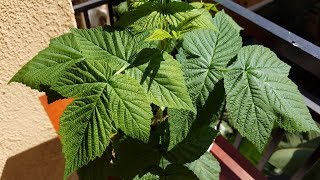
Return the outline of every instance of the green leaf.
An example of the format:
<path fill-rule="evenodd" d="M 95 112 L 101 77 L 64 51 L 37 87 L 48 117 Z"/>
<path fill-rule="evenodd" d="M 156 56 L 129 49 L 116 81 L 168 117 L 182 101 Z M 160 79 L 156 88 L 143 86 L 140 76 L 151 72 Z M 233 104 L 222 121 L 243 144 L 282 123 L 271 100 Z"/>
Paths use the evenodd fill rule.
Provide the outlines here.
<path fill-rule="evenodd" d="M 277 77 L 277 75 L 271 76 L 271 75 L 264 78 L 264 83 L 265 91 L 267 95 L 269 102 L 272 106 L 277 114 L 278 114 L 282 117 L 277 119 L 279 126 L 289 132 L 304 132 L 313 130 L 320 132 L 318 127 L 316 126 L 315 122 L 312 118 L 304 102 L 304 98 L 303 97 L 298 90 L 296 85 L 287 77 Z"/>
<path fill-rule="evenodd" d="M 181 22 L 186 19 L 192 16 L 199 15 L 200 13 L 200 17 L 193 21 L 191 24 L 200 28 L 208 28 L 213 29 L 215 28 L 212 22 L 212 19 L 210 14 L 193 8 L 192 6 L 187 3 L 183 2 L 171 2 L 163 4 L 159 2 L 148 2 L 125 14 L 120 18 L 119 24 L 124 27 L 130 26 L 131 27 L 138 31 L 142 31 L 155 28 L 162 29 L 166 29 L 170 27 L 170 26 L 175 27 Z"/>
<path fill-rule="evenodd" d="M 168 39 L 172 38 L 172 37 L 169 32 L 166 31 L 162 29 L 155 29 L 151 35 L 145 40 L 148 41 L 157 41 L 166 39 L 170 38 Z"/>
<path fill-rule="evenodd" d="M 310 138 L 311 131 L 307 133 L 296 133 L 294 134 L 290 133 L 286 133 L 284 137 L 278 146 L 277 150 L 274 152 L 269 160 L 269 163 L 276 167 L 279 170 L 285 174 L 291 176 L 296 172 L 307 159 L 306 157 L 308 157 L 315 151 L 318 146 L 320 142 L 320 134 L 312 132 L 312 136 L 314 136 Z"/>
<path fill-rule="evenodd" d="M 111 136 L 115 132 L 114 128 L 119 128 L 128 135 L 146 142 L 149 136 L 151 116 L 152 117 L 149 101 L 142 88 L 137 81 L 124 75 L 120 75 L 112 76 L 112 70 L 105 61 L 91 61 L 87 60 L 76 64 L 67 70 L 57 83 L 53 89 L 65 97 L 71 98 L 75 98 L 72 104 L 67 107 L 60 119 L 60 129 L 59 133 L 62 138 L 63 150 L 66 159 L 65 178 L 75 170 L 86 164 L 91 160 L 94 160 L 97 156 L 101 156 L 105 149 L 109 144 Z"/>
<path fill-rule="evenodd" d="M 194 172 L 194 173 L 199 179 L 200 180 L 218 180 L 219 178 L 220 171 L 220 167 L 219 163 L 210 152 L 205 152 L 200 158 L 196 160 L 191 163 L 186 164 L 187 167 Z"/>
<path fill-rule="evenodd" d="M 183 42 L 183 51 L 180 49 L 177 59 L 182 65 L 188 90 L 193 101 L 199 106 L 203 106 L 212 90 L 213 90 L 216 83 L 224 77 L 222 73 L 228 63 L 237 53 L 240 49 L 242 44 L 238 29 L 229 21 L 225 19 L 231 18 L 222 11 L 216 14 L 214 18 L 214 23 L 218 29 L 218 31 L 210 30 L 195 30 L 184 35 Z"/>
<path fill-rule="evenodd" d="M 181 69 L 180 71 L 180 66 L 168 53 L 160 53 L 160 51 L 155 49 L 142 49 L 148 47 L 152 48 L 154 44 L 144 41 L 147 36 L 147 32 L 133 36 L 128 30 L 120 31 L 114 31 L 110 32 L 104 31 L 100 28 L 96 29 L 86 30 L 74 30 L 73 32 L 81 44 L 81 49 L 87 60 L 96 60 L 107 61 L 112 68 L 113 69 L 118 70 L 124 67 L 130 67 L 127 74 L 136 79 L 142 84 L 149 96 L 151 101 L 159 106 L 179 108 L 188 109 L 192 109 L 190 97 L 189 97 L 185 86 L 183 82 L 183 77 Z"/>
<path fill-rule="evenodd" d="M 130 76 L 140 81 L 150 98 L 153 103 L 159 106 L 170 107 L 180 109 L 186 109 L 194 111 L 194 108 L 186 87 L 184 83 L 183 73 L 178 62 L 174 60 L 172 56 L 165 52 L 161 52 L 157 49 L 143 49 L 137 56 L 136 60 L 130 65 L 126 71 Z"/>
<path fill-rule="evenodd" d="M 128 6 L 128 2 L 127 1 L 123 1 L 125 2 L 121 2 L 119 5 L 118 4 L 116 8 L 118 13 L 121 15 L 127 12 L 128 12 L 129 8 Z"/>
<path fill-rule="evenodd" d="M 292 176 L 301 166 L 301 165 L 305 163 L 307 159 L 307 157 L 310 157 L 315 150 L 316 149 L 306 148 L 288 148 L 284 149 L 280 149 L 274 152 L 270 158 L 269 161 L 271 164 L 285 172 L 287 174 Z"/>
<path fill-rule="evenodd" d="M 133 62 L 137 53 L 146 47 L 153 47 L 153 44 L 147 42 L 143 42 L 146 37 L 147 37 L 148 33 L 142 33 L 138 35 L 134 36 L 127 30 L 118 31 L 116 30 L 104 30 L 101 28 L 96 28 L 94 29 L 85 30 L 77 29 L 73 29 L 72 32 L 74 35 L 84 57 L 88 60 L 102 60 L 108 62 L 112 69 L 117 70 L 124 66 L 128 66 L 132 62 Z"/>
<path fill-rule="evenodd" d="M 149 168 L 153 166 L 158 166 L 161 157 L 158 149 L 151 146 L 140 141 L 131 138 L 127 138 L 118 144 L 115 148 L 115 154 L 116 156 L 114 162 L 114 167 L 113 169 L 114 175 L 128 179 L 133 179 L 136 175 L 141 174 L 148 172 Z"/>
<path fill-rule="evenodd" d="M 279 124 L 279 126 L 290 132 L 299 131 L 317 130 L 317 127 L 311 117 L 304 103 L 303 99 L 296 86 L 286 77 L 289 72 L 289 66 L 278 59 L 275 54 L 268 49 L 261 46 L 249 46 L 241 49 L 238 55 L 237 60 L 233 65 L 229 67 L 230 71 L 226 73 L 224 82 L 227 95 L 227 108 L 231 116 L 231 123 L 240 133 L 257 146 L 259 151 L 262 151 L 270 135 L 275 119 Z"/>
<path fill-rule="evenodd" d="M 41 90 L 39 85 L 50 85 L 58 79 L 65 69 L 77 62 L 84 60 L 78 45 L 73 34 L 69 33 L 51 40 L 49 47 L 43 50 L 36 56 L 20 69 L 18 73 L 9 81 L 12 82 L 19 82 L 24 84 L 34 89 Z"/>
<path fill-rule="evenodd" d="M 186 138 L 191 128 L 191 127 L 195 120 L 196 116 L 197 115 L 193 112 L 186 110 L 181 110 L 168 108 L 169 121 L 170 141 L 169 145 L 168 150 L 170 150 L 175 146 Z"/>
<path fill-rule="evenodd" d="M 157 175 L 151 174 L 152 173 L 148 173 L 146 174 L 141 177 L 140 178 L 137 174 L 137 176 L 132 179 L 134 180 L 158 180 L 161 178 Z"/>
<path fill-rule="evenodd" d="M 180 179 L 187 180 L 197 180 L 197 178 L 193 172 L 186 167 L 182 165 L 174 164 L 169 164 L 166 168 L 164 172 L 164 175 L 160 175 L 160 179 L 163 180 L 176 180 Z"/>
<path fill-rule="evenodd" d="M 198 128 L 190 130 L 189 132 L 185 139 L 176 145 L 169 151 L 166 153 L 164 157 L 172 163 L 181 164 L 183 164 L 191 162 L 197 159 L 204 153 L 205 153 L 213 141 L 213 140 L 217 135 L 218 131 L 215 130 L 211 127 L 207 126 L 203 126 Z"/>
<path fill-rule="evenodd" d="M 192 25 L 192 22 L 196 20 L 197 18 L 201 16 L 201 14 L 197 14 L 192 16 L 191 16 L 185 19 L 178 24 L 177 27 L 174 28 L 176 32 L 177 31 L 183 31 L 187 32 L 193 30 L 193 29 L 197 29 L 198 27 L 194 25 Z"/>
<path fill-rule="evenodd" d="M 205 104 L 203 107 L 199 108 L 197 114 L 186 110 L 168 109 L 169 120 L 170 140 L 168 150 L 171 150 L 174 146 L 183 141 L 190 131 L 199 131 L 198 127 L 199 128 L 203 127 L 208 126 L 213 122 L 214 122 L 220 117 L 224 107 L 225 103 L 224 104 L 225 98 L 225 93 L 223 83 L 222 79 L 215 85 L 214 90 L 210 92 Z"/>

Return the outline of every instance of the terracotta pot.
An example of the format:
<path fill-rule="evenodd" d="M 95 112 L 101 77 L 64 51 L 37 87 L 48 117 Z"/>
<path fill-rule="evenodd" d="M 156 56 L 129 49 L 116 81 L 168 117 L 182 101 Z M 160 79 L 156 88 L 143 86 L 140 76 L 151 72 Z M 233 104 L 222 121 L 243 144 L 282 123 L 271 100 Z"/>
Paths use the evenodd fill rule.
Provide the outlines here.
<path fill-rule="evenodd" d="M 59 119 L 63 112 L 66 108 L 73 100 L 74 99 L 64 99 L 58 100 L 52 103 L 48 104 L 48 100 L 46 95 L 42 95 L 44 96 L 40 96 L 39 99 L 42 105 L 47 113 L 50 120 L 53 126 L 57 133 L 59 129 Z"/>

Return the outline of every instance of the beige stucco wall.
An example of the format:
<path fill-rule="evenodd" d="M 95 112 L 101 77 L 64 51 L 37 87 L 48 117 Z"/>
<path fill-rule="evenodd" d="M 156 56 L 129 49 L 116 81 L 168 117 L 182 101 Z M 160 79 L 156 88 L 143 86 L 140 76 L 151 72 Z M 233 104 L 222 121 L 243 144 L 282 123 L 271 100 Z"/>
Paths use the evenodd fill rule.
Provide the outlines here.
<path fill-rule="evenodd" d="M 0 0 L 0 178 L 5 164 L 8 158 L 48 140 L 56 136 L 47 116 L 40 104 L 38 98 L 41 94 L 17 83 L 7 84 L 11 77 L 16 73 L 19 68 L 35 55 L 39 51 L 48 45 L 50 38 L 57 36 L 67 31 L 72 27 L 75 27 L 75 22 L 70 0 Z"/>

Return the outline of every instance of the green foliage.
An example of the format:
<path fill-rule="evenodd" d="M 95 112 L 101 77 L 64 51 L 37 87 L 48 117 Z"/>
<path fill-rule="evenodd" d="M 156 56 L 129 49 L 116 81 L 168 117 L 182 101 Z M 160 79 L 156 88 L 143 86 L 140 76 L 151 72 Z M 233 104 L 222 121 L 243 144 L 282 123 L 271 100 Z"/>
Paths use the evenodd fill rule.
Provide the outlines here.
<path fill-rule="evenodd" d="M 266 143 L 276 120 L 279 126 L 290 132 L 300 132 L 313 130 L 318 131 L 317 127 L 304 103 L 303 99 L 296 86 L 287 78 L 289 71 L 289 66 L 278 59 L 275 54 L 268 49 L 261 46 L 249 46 L 241 49 L 238 55 L 236 62 L 228 68 L 229 70 L 225 75 L 224 79 L 227 98 L 227 109 L 229 110 L 231 118 L 231 123 L 242 135 L 246 137 L 257 146 L 260 151 L 262 151 Z"/>
<path fill-rule="evenodd" d="M 309 132 L 307 133 L 287 133 L 279 144 L 277 150 L 274 152 L 268 162 L 275 167 L 277 172 L 283 173 L 291 177 L 299 168 L 301 164 L 305 163 L 307 159 L 306 157 L 310 157 L 310 156 L 316 149 L 320 143 L 320 133 Z M 314 176 L 320 176 L 319 170 L 313 168 L 313 172 Z M 309 179 L 318 179 L 314 177 Z"/>
<path fill-rule="evenodd" d="M 141 177 L 139 177 L 138 175 L 132 180 L 157 180 L 161 178 L 157 175 L 154 175 L 150 173 L 148 173 L 146 174 Z"/>
<path fill-rule="evenodd" d="M 178 62 L 170 55 L 166 52 L 162 53 L 160 50 L 154 49 L 143 49 L 140 53 L 136 55 L 136 59 L 127 69 L 126 73 L 132 77 L 138 80 L 143 86 L 145 90 L 148 94 L 152 102 L 153 103 L 159 106 L 169 107 L 181 109 L 186 109 L 194 111 L 191 100 L 188 94 L 187 89 L 184 83 L 183 78 L 183 73 Z"/>
<path fill-rule="evenodd" d="M 220 167 L 218 161 L 213 157 L 211 153 L 207 152 L 206 152 L 198 159 L 186 165 L 189 169 L 193 171 L 196 176 L 201 180 L 211 179 L 212 180 L 217 180 L 219 179 Z"/>
<path fill-rule="evenodd" d="M 172 37 L 169 32 L 166 31 L 161 29 L 158 29 L 154 30 L 152 34 L 145 40 L 150 41 L 156 41 L 160 40 L 160 41 L 165 39 L 172 38 Z"/>
<path fill-rule="evenodd" d="M 110 175 L 128 179 L 218 179 L 220 170 L 218 163 L 207 150 L 218 133 L 213 127 L 227 109 L 230 116 L 230 124 L 262 151 L 275 124 L 289 132 L 320 131 L 312 119 L 297 88 L 288 78 L 289 66 L 279 60 L 273 52 L 261 46 L 250 46 L 241 48 L 242 42 L 240 35 L 241 28 L 223 11 L 216 13 L 213 19 L 209 11 L 217 11 L 214 4 L 200 3 L 190 3 L 166 0 L 129 0 L 118 6 L 118 11 L 121 16 L 116 27 L 101 27 L 87 30 L 73 29 L 68 33 L 54 39 L 50 43 L 49 47 L 42 51 L 19 70 L 10 82 L 20 82 L 34 89 L 45 92 L 51 101 L 60 98 L 73 98 L 74 100 L 66 109 L 60 119 L 60 132 L 63 152 L 66 160 L 65 167 L 65 179 L 76 170 L 81 179 L 104 179 Z"/>
<path fill-rule="evenodd" d="M 118 24 L 125 27 L 131 27 L 137 31 L 144 31 L 155 28 L 167 30 L 171 27 L 176 27 L 181 22 L 188 18 L 193 16 L 200 15 L 196 20 L 191 23 L 193 25 L 202 28 L 208 28 L 213 29 L 215 28 L 212 22 L 210 14 L 206 11 L 196 9 L 187 3 L 181 2 L 171 2 L 163 4 L 158 2 L 147 2 L 130 11 L 122 16 Z"/>
<path fill-rule="evenodd" d="M 218 29 L 218 31 L 210 30 L 195 30 L 185 34 L 183 41 L 183 50 L 180 50 L 177 59 L 182 65 L 185 76 L 186 83 L 192 100 L 199 106 L 203 106 L 208 97 L 210 92 L 213 90 L 216 83 L 223 78 L 223 73 L 229 61 L 237 54 L 241 47 L 242 43 L 239 33 L 239 29 L 227 20 L 228 16 L 222 11 L 222 12 L 217 13 L 213 20 L 215 25 Z"/>

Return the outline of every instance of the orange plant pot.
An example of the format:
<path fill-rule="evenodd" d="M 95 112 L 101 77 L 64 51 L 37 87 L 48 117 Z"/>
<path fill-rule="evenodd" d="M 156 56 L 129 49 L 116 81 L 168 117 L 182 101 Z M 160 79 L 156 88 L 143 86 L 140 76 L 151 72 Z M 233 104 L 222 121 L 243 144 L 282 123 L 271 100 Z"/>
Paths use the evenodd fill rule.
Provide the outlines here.
<path fill-rule="evenodd" d="M 46 95 L 42 95 L 44 96 L 40 96 L 39 99 L 47 114 L 53 126 L 57 133 L 59 130 L 59 119 L 62 114 L 66 108 L 73 100 L 74 99 L 64 99 L 58 100 L 52 103 L 48 104 L 48 100 Z"/>

